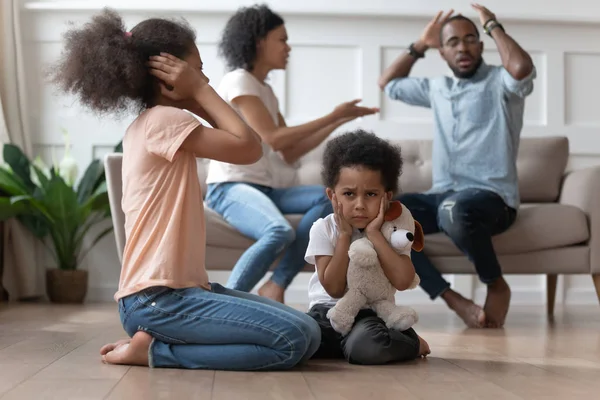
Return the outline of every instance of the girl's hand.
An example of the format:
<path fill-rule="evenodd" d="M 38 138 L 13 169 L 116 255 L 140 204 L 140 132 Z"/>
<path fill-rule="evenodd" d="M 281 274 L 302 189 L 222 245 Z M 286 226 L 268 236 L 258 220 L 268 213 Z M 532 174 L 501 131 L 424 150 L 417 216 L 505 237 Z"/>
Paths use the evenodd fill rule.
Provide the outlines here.
<path fill-rule="evenodd" d="M 150 74 L 160 79 L 161 94 L 172 100 L 178 101 L 193 98 L 196 92 L 204 86 L 208 84 L 209 80 L 202 72 L 189 66 L 187 62 L 180 59 L 167 53 L 162 53 L 158 56 L 151 56 L 147 65 L 150 67 Z"/>
<path fill-rule="evenodd" d="M 379 212 L 376 218 L 369 223 L 365 228 L 365 232 L 368 236 L 381 231 L 381 228 L 384 222 L 384 219 L 387 208 L 388 201 L 386 196 L 384 195 L 381 199 Z"/>
<path fill-rule="evenodd" d="M 343 214 L 343 207 L 341 203 L 337 201 L 337 197 L 334 193 L 332 197 L 332 204 L 334 212 L 334 218 L 337 226 L 341 234 L 351 237 L 353 232 L 353 229 L 346 219 Z"/>

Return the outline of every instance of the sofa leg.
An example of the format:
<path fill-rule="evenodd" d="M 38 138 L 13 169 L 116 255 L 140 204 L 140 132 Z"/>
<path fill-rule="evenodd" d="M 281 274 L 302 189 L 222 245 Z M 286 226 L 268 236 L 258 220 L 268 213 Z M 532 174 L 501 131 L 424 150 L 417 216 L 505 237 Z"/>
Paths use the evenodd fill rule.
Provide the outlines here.
<path fill-rule="evenodd" d="M 547 313 L 549 316 L 553 316 L 554 312 L 556 294 L 557 282 L 558 274 L 548 274 L 547 277 Z"/>
<path fill-rule="evenodd" d="M 592 275 L 593 280 L 596 292 L 599 301 L 600 303 L 600 274 L 594 274 L 596 275 Z"/>

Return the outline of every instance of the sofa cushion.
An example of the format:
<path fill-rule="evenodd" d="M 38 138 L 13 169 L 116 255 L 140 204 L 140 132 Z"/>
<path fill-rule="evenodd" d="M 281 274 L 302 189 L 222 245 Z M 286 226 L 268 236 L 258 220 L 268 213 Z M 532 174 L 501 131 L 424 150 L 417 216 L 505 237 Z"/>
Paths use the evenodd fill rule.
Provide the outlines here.
<path fill-rule="evenodd" d="M 554 202 L 558 199 L 569 156 L 569 143 L 567 137 L 542 137 L 538 138 L 521 138 L 517 160 L 518 182 L 522 202 L 526 203 L 545 202 Z"/>
<path fill-rule="evenodd" d="M 493 244 L 498 254 L 516 254 L 573 245 L 586 241 L 589 237 L 589 231 L 586 217 L 582 210 L 573 206 L 557 204 L 523 204 L 520 209 L 516 221 L 507 231 L 492 238 Z M 443 232 L 425 236 L 425 254 L 432 256 L 457 256 L 463 254 Z"/>

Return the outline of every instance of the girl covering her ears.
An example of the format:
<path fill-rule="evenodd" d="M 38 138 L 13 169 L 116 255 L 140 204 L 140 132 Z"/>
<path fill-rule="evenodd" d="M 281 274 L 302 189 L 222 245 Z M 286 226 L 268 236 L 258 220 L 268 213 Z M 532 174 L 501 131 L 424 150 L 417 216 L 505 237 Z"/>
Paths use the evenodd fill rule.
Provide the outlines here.
<path fill-rule="evenodd" d="M 216 283 L 210 283 L 204 266 L 206 237 L 202 194 L 196 167 L 196 156 L 238 165 L 254 163 L 262 157 L 261 139 L 208 84 L 208 79 L 202 72 L 203 63 L 195 43 L 195 33 L 186 22 L 154 18 L 143 20 L 128 33 L 120 16 L 114 11 L 106 9 L 81 27 L 67 30 L 62 57 L 53 68 L 52 80 L 64 91 L 76 94 L 82 104 L 99 114 L 122 114 L 134 108 L 139 114 L 127 129 L 123 141 L 123 190 L 122 207 L 125 214 L 126 242 L 118 291 L 115 295 L 124 329 L 131 338 L 104 346 L 101 350 L 102 359 L 107 363 L 184 368 L 245 370 L 288 369 L 311 357 L 321 342 L 317 323 L 306 315 L 268 299 L 228 289 Z M 214 128 L 204 126 L 184 108 L 207 120 Z"/>

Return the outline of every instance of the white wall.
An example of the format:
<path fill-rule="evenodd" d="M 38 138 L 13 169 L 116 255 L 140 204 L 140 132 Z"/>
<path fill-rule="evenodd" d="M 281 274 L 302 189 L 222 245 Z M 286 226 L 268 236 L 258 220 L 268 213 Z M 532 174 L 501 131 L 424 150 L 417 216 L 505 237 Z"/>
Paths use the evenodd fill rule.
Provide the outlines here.
<path fill-rule="evenodd" d="M 424 25 L 437 10 L 450 5 L 463 14 L 476 18 L 467 1 L 434 0 L 418 2 L 386 0 L 341 0 L 292 2 L 284 0 L 267 2 L 286 19 L 292 50 L 288 71 L 273 74 L 271 81 L 280 99 L 283 113 L 290 124 L 299 123 L 324 114 L 339 102 L 361 97 L 366 105 L 382 107 L 380 115 L 362 120 L 359 124 L 386 137 L 430 137 L 432 128 L 431 112 L 389 101 L 382 96 L 376 84 L 380 72 L 411 42 L 417 39 Z M 600 4 L 595 0 L 571 0 L 565 12 L 566 2 L 539 0 L 490 0 L 486 4 L 504 24 L 505 28 L 532 54 L 538 71 L 535 91 L 527 103 L 523 136 L 566 135 L 570 140 L 572 153 L 569 168 L 579 168 L 600 163 L 600 113 L 597 108 L 596 94 L 600 86 Z M 227 0 L 214 1 L 174 0 L 165 3 L 156 1 L 24 1 L 22 16 L 29 114 L 36 150 L 49 161 L 53 150 L 61 158 L 61 126 L 70 130 L 77 160 L 83 169 L 93 157 L 101 157 L 119 141 L 131 117 L 121 121 L 97 118 L 81 110 L 72 98 L 54 96 L 53 89 L 43 82 L 43 67 L 60 55 L 62 33 L 68 21 L 84 21 L 105 4 L 122 11 L 129 28 L 142 19 L 159 12 L 171 16 L 184 16 L 197 28 L 199 48 L 212 84 L 217 85 L 224 72 L 223 64 L 216 54 L 216 43 L 227 18 L 240 5 L 254 2 Z M 91 274 L 90 300 L 110 300 L 118 282 L 119 266 L 113 239 L 110 235 L 91 252 L 85 263 Z M 572 303 L 596 303 L 590 276 L 567 277 L 561 282 L 557 300 Z M 514 293 L 514 302 L 542 304 L 545 298 L 544 276 L 509 277 Z M 446 73 L 447 69 L 434 50 L 414 67 L 414 75 L 432 75 Z M 483 292 L 473 277 L 456 277 L 453 281 L 464 294 L 481 298 Z M 308 275 L 303 273 L 293 283 L 288 294 L 288 301 L 304 301 Z M 485 37 L 485 57 L 488 63 L 499 63 L 494 43 Z M 429 302 L 423 292 L 418 289 L 403 296 L 406 302 Z M 210 272 L 211 279 L 224 282 L 227 273 Z"/>

